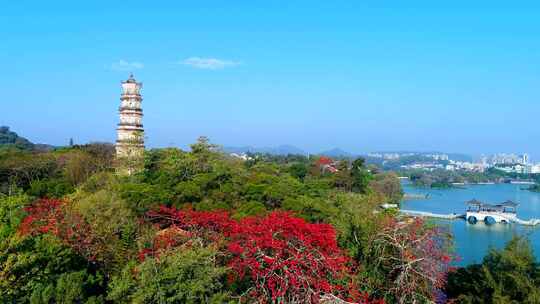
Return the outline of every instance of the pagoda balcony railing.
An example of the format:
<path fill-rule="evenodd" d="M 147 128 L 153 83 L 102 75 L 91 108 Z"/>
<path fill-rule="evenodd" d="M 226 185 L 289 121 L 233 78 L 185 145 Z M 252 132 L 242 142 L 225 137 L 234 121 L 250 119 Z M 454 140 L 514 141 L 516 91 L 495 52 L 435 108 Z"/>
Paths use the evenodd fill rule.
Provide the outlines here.
<path fill-rule="evenodd" d="M 117 143 L 131 145 L 138 145 L 143 146 L 144 144 L 144 140 L 128 139 L 117 139 L 116 142 Z"/>
<path fill-rule="evenodd" d="M 135 99 L 142 100 L 142 96 L 139 94 L 122 94 L 120 98 L 120 100 L 131 99 Z"/>
<path fill-rule="evenodd" d="M 120 106 L 119 109 L 119 111 L 129 110 L 130 111 L 140 112 L 142 115 L 142 109 L 140 108 L 128 107 L 124 107 Z"/>
<path fill-rule="evenodd" d="M 143 124 L 131 123 L 121 123 L 123 122 L 119 123 L 118 122 L 117 126 L 122 127 L 128 127 L 143 128 Z"/>

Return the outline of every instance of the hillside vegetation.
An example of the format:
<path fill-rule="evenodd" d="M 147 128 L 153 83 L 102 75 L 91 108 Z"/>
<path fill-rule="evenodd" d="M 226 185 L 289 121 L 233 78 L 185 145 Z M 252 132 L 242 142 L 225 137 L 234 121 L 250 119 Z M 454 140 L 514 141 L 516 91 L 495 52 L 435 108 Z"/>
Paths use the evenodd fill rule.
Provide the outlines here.
<path fill-rule="evenodd" d="M 379 205 L 400 200 L 402 193 L 397 175 L 368 170 L 362 159 L 334 162 L 327 158 L 257 155 L 247 161 L 232 157 L 222 152 L 203 137 L 188 152 L 173 148 L 148 150 L 145 154 L 143 171 L 131 176 L 116 175 L 113 145 L 93 144 L 40 152 L 7 149 L 0 153 L 0 298 L 7 303 L 388 303 L 432 303 L 444 298 L 447 274 L 452 260 L 449 235 L 445 230 L 417 219 L 397 217 L 393 212 L 380 210 Z M 327 171 L 329 163 L 337 170 Z"/>
<path fill-rule="evenodd" d="M 0 126 L 0 148 L 14 147 L 19 149 L 30 150 L 34 148 L 34 144 L 30 142 L 30 141 L 23 137 L 18 136 L 16 132 L 10 131 L 9 127 L 5 126 Z"/>

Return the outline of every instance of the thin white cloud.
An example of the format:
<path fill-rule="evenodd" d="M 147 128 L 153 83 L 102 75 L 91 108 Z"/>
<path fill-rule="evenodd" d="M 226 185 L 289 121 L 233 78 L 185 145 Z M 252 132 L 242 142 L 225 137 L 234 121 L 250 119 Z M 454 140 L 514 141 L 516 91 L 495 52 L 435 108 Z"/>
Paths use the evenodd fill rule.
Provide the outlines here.
<path fill-rule="evenodd" d="M 143 63 L 137 62 L 129 62 L 125 60 L 118 60 L 120 61 L 114 63 L 109 67 L 113 70 L 118 71 L 132 71 L 137 69 L 141 69 L 144 67 Z"/>
<path fill-rule="evenodd" d="M 179 62 L 179 64 L 185 65 L 200 69 L 217 70 L 240 65 L 241 63 L 237 61 L 225 60 L 213 58 L 190 57 Z"/>

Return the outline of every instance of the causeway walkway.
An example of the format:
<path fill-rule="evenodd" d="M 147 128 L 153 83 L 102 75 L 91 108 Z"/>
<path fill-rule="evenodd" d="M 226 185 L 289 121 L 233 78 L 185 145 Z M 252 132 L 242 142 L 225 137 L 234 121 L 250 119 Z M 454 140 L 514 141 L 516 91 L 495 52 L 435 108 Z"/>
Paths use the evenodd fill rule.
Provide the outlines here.
<path fill-rule="evenodd" d="M 399 209 L 400 213 L 407 215 L 413 216 L 426 217 L 436 218 L 447 219 L 452 219 L 465 218 L 465 214 L 458 214 L 454 213 L 450 214 L 439 214 L 428 212 L 411 210 Z"/>

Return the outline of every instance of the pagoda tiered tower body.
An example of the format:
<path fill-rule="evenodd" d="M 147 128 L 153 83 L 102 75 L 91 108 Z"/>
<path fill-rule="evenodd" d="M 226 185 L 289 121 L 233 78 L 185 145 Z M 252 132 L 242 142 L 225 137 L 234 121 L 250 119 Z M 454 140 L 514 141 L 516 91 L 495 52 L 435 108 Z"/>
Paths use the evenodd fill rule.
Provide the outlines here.
<path fill-rule="evenodd" d="M 131 74 L 128 80 L 122 82 L 122 93 L 120 98 L 121 104 L 119 109 L 120 119 L 117 130 L 116 153 L 118 158 L 123 159 L 129 158 L 134 159 L 142 157 L 144 150 L 144 131 L 142 121 L 143 113 L 141 104 L 142 102 L 142 98 L 140 91 L 142 87 L 142 83 L 136 81 Z"/>

